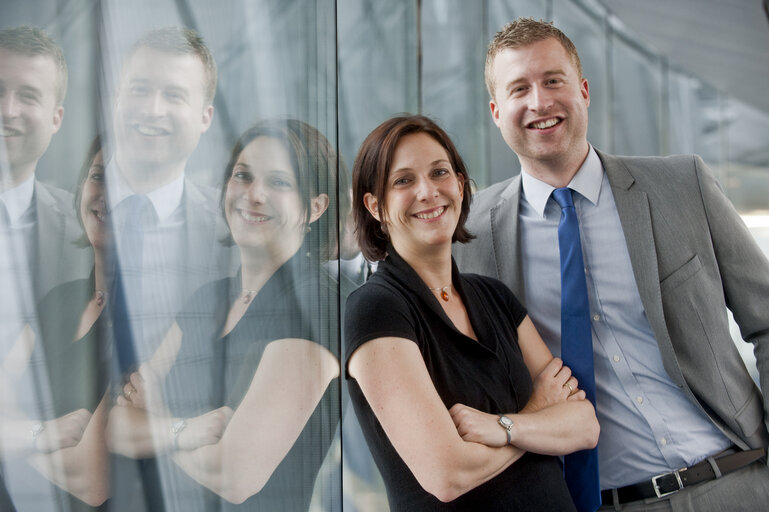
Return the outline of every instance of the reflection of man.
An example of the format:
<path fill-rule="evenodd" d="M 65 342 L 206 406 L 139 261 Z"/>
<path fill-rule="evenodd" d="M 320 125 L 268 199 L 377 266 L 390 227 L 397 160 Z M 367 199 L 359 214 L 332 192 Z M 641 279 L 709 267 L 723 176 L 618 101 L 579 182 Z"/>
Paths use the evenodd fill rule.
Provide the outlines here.
<path fill-rule="evenodd" d="M 36 325 L 36 303 L 57 284 L 85 276 L 90 266 L 90 253 L 79 248 L 73 243 L 82 235 L 73 211 L 72 194 L 35 180 L 38 164 L 54 135 L 61 127 L 67 80 L 67 68 L 61 48 L 39 28 L 21 26 L 0 31 L 0 209 L 0 374 L 0 438 L 0 456 L 9 493 L 0 492 L 0 510 L 12 510 L 11 496 L 19 507 L 33 506 L 36 510 L 53 510 L 67 500 L 42 479 L 40 473 L 63 479 L 63 470 L 48 464 L 55 458 L 60 462 L 59 450 L 74 446 L 79 442 L 90 413 L 79 410 L 51 420 L 52 408 L 45 357 L 31 327 Z"/>
<path fill-rule="evenodd" d="M 200 36 L 192 30 L 170 27 L 150 32 L 136 43 L 123 63 L 114 115 L 114 158 L 106 170 L 108 203 L 114 229 L 119 277 L 113 304 L 113 321 L 117 362 L 124 378 L 141 363 L 169 350 L 161 341 L 190 296 L 202 284 L 222 277 L 229 263 L 229 252 L 218 240 L 217 225 L 223 222 L 217 211 L 216 193 L 195 185 L 185 178 L 185 168 L 202 135 L 211 126 L 214 110 L 212 105 L 217 77 L 214 59 Z M 170 453 L 184 422 L 179 418 L 149 419 L 144 410 L 124 406 L 120 400 L 110 413 L 111 448 L 116 453 L 140 460 L 137 465 L 122 457 L 113 458 L 112 479 L 114 483 L 112 501 L 119 510 L 161 510 L 164 503 L 203 503 L 198 487 L 178 470 L 169 459 L 152 456 Z"/>
<path fill-rule="evenodd" d="M 0 136 L 0 226 L 9 243 L 4 256 L 22 257 L 24 261 L 15 261 L 11 275 L 19 277 L 30 272 L 21 283 L 31 283 L 33 293 L 28 295 L 29 300 L 39 299 L 55 285 L 81 276 L 83 270 L 88 268 L 88 253 L 79 249 L 70 242 L 78 238 L 80 233 L 74 214 L 71 194 L 35 180 L 35 171 L 53 136 L 60 129 L 64 111 L 62 106 L 67 85 L 67 68 L 61 48 L 39 29 L 27 25 L 0 31 L 0 113 L 2 125 Z"/>
<path fill-rule="evenodd" d="M 212 102 L 216 86 L 216 67 L 211 53 L 196 33 L 187 29 L 167 28 L 150 32 L 134 46 L 124 63 L 114 112 L 115 157 L 107 172 L 108 199 L 115 229 L 118 262 L 120 266 L 138 359 L 149 359 L 179 310 L 192 292 L 203 283 L 213 279 L 216 265 L 227 265 L 222 246 L 215 241 L 215 228 L 218 218 L 213 191 L 204 190 L 185 179 L 185 167 L 201 136 L 211 125 L 214 110 Z"/>
<path fill-rule="evenodd" d="M 497 34 L 489 48 L 486 71 L 493 120 L 520 161 L 523 173 L 476 195 L 468 226 L 478 240 L 455 251 L 462 271 L 486 273 L 505 281 L 527 305 L 534 322 L 553 353 L 561 353 L 561 279 L 558 230 L 561 208 L 550 193 L 567 186 L 576 206 L 586 279 L 601 438 L 597 445 L 603 505 L 632 502 L 626 510 L 762 510 L 769 495 L 769 471 L 749 449 L 767 447 L 766 404 L 749 376 L 728 332 L 726 305 L 731 309 L 746 341 L 753 342 L 763 383 L 769 376 L 769 264 L 699 157 L 641 158 L 611 156 L 592 148 L 586 139 L 590 95 L 573 43 L 552 25 L 519 18 Z M 564 347 L 573 340 L 564 335 Z M 656 492 L 672 494 L 658 499 Z"/>

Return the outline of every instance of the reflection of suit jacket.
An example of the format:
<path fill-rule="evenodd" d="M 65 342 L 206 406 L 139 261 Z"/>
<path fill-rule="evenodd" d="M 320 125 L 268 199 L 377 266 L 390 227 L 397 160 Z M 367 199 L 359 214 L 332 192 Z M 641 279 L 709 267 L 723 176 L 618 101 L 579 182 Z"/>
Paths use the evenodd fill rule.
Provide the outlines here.
<path fill-rule="evenodd" d="M 658 344 L 666 371 L 686 396 L 698 406 L 740 447 L 766 446 L 769 442 L 765 420 L 767 405 L 749 375 L 729 333 L 726 306 L 730 308 L 745 340 L 754 343 L 761 381 L 769 386 L 769 262 L 699 157 L 617 157 L 598 152 L 611 185 L 642 303 Z M 485 189 L 475 197 L 467 227 L 478 237 L 471 244 L 455 246 L 455 255 L 462 272 L 475 272 L 497 277 L 508 285 L 519 298 L 524 298 L 524 290 L 518 220 L 521 180 L 519 176 Z"/>
<path fill-rule="evenodd" d="M 34 186 L 34 197 L 36 212 L 35 237 L 35 254 L 30 256 L 35 302 L 39 301 L 49 291 L 58 284 L 87 277 L 92 267 L 92 249 L 87 245 L 81 248 L 76 242 L 85 235 L 77 220 L 72 194 L 64 190 L 52 187 L 36 180 Z"/>

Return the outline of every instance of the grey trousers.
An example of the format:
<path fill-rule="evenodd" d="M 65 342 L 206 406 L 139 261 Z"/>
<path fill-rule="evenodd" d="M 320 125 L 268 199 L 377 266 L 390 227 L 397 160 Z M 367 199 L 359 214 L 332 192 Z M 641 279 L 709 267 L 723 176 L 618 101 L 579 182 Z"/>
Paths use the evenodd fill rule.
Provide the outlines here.
<path fill-rule="evenodd" d="M 742 511 L 751 512 L 769 510 L 769 469 L 763 462 L 756 462 L 743 468 L 713 480 L 683 490 L 664 498 L 654 498 L 616 506 L 605 502 L 599 511 L 652 512 L 738 512 Z"/>

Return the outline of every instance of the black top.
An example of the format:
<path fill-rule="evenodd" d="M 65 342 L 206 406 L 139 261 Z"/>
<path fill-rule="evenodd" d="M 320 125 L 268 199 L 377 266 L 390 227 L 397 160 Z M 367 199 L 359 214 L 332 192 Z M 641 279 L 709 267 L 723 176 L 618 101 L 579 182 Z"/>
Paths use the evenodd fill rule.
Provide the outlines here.
<path fill-rule="evenodd" d="M 272 341 L 285 338 L 299 338 L 313 341 L 338 356 L 336 325 L 338 298 L 337 288 L 322 268 L 313 264 L 302 254 L 291 259 L 274 274 L 251 301 L 246 312 L 229 334 L 221 336 L 230 306 L 241 294 L 240 276 L 208 283 L 194 294 L 178 321 L 183 337 L 179 354 L 165 381 L 164 390 L 166 404 L 174 416 L 190 418 L 226 405 L 236 410 L 247 392 L 267 345 Z M 334 436 L 339 419 L 338 379 L 334 379 L 326 389 L 324 395 L 296 441 L 260 492 L 239 505 L 231 504 L 194 482 L 167 458 L 162 462 L 173 474 L 174 485 L 165 487 L 166 499 L 187 504 L 186 510 L 216 511 L 223 510 L 306 511 L 309 507 L 316 477 Z"/>
<path fill-rule="evenodd" d="M 401 337 L 417 343 L 436 389 L 446 407 L 461 403 L 489 413 L 516 413 L 525 406 L 532 392 L 532 379 L 525 365 L 517 340 L 517 327 L 526 316 L 526 311 L 509 289 L 497 280 L 473 274 L 460 274 L 452 261 L 452 280 L 456 291 L 462 297 L 478 341 L 473 340 L 458 331 L 442 309 L 437 299 L 411 267 L 390 247 L 386 259 L 365 285 L 351 294 L 347 303 L 345 327 L 345 362 L 355 350 L 368 341 L 383 337 Z M 347 374 L 351 398 L 373 456 L 385 482 L 391 509 L 396 511 L 448 510 L 563 511 L 574 510 L 557 457 L 527 453 L 502 473 L 449 503 L 443 503 L 423 489 L 393 447 L 355 380 Z"/>

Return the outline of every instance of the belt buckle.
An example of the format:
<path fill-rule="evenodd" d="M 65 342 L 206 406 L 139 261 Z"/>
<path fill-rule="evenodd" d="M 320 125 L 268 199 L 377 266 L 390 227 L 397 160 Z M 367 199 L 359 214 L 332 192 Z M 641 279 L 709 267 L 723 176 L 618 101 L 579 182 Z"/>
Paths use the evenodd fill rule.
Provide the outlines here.
<path fill-rule="evenodd" d="M 681 469 L 673 471 L 674 472 L 665 473 L 652 477 L 651 481 L 656 495 L 659 498 L 665 497 L 680 491 L 680 490 L 684 488 L 679 472 L 685 470 L 686 468 Z M 669 475 L 674 475 L 678 484 L 678 488 L 667 492 L 661 492 L 657 480 L 663 477 L 671 476 Z"/>

